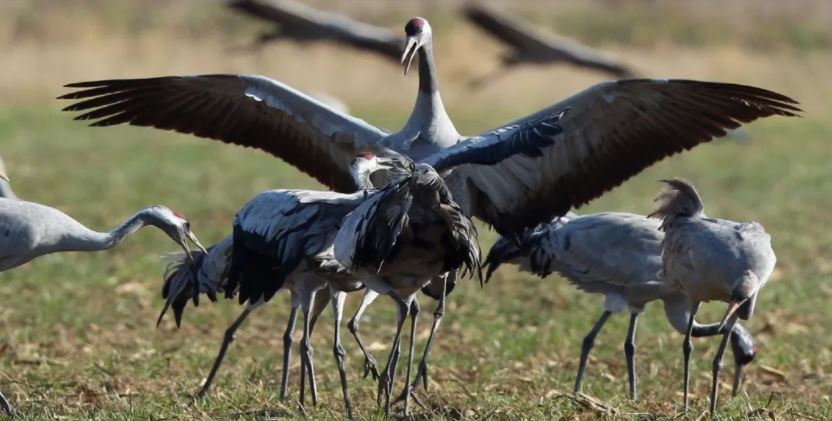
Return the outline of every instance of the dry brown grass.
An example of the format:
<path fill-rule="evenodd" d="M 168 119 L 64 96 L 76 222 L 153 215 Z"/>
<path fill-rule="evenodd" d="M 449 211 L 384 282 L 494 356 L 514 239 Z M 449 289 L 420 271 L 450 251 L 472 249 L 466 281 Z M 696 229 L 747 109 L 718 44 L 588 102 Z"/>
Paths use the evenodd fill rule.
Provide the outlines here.
<path fill-rule="evenodd" d="M 315 185 L 265 154 L 143 129 L 88 129 L 57 112 L 63 83 L 90 79 L 198 73 L 233 72 L 265 74 L 305 90 L 327 91 L 344 99 L 362 117 L 395 130 L 412 107 L 416 76 L 402 77 L 400 67 L 382 59 L 328 45 L 275 43 L 258 52 L 232 52 L 264 27 L 225 13 L 219 1 L 13 1 L 0 2 L 0 146 L 21 195 L 59 206 L 97 227 L 113 224 L 136 207 L 162 201 L 185 209 L 206 243 L 224 237 L 235 210 L 253 194 L 267 188 Z M 826 224 L 832 200 L 829 154 L 832 51 L 819 45 L 796 49 L 788 39 L 763 49 L 748 39 L 774 21 L 782 34 L 802 20 L 814 25 L 832 19 L 827 1 L 676 1 L 630 2 L 565 0 L 541 8 L 539 1 L 525 0 L 507 6 L 536 21 L 553 25 L 566 19 L 632 18 L 640 9 L 688 20 L 687 27 L 735 28 L 734 32 L 693 36 L 706 41 L 689 43 L 666 25 L 638 30 L 672 37 L 654 42 L 611 42 L 609 34 L 594 35 L 584 41 L 603 45 L 647 75 L 731 81 L 764 86 L 799 98 L 807 114 L 803 121 L 769 120 L 753 127 L 751 144 L 707 146 L 660 164 L 591 205 L 590 209 L 648 210 L 656 179 L 676 174 L 696 180 L 712 214 L 760 220 L 773 232 L 780 263 L 752 326 L 761 354 L 748 373 L 747 396 L 725 403 L 724 415 L 739 418 L 795 418 L 805 413 L 821 419 L 832 415 L 832 344 L 828 334 L 832 244 Z M 145 232 L 115 252 L 92 256 L 56 255 L 0 276 L 0 332 L 10 332 L 1 356 L 0 384 L 28 413 L 40 418 L 250 418 L 267 413 L 299 417 L 294 407 L 276 400 L 280 342 L 287 306 L 282 297 L 253 316 L 230 355 L 211 400 L 192 405 L 189 398 L 208 368 L 222 331 L 240 309 L 231 302 L 191 309 L 181 330 L 155 328 L 161 268 L 156 256 L 170 247 L 159 237 Z M 580 340 L 596 316 L 598 300 L 553 279 L 543 283 L 506 269 L 484 291 L 465 283 L 452 299 L 436 350 L 426 414 L 456 419 L 663 418 L 677 415 L 680 337 L 668 329 L 656 307 L 640 322 L 638 364 L 644 401 L 635 405 L 625 400 L 625 371 L 620 350 L 626 318 L 612 319 L 592 356 L 586 391 L 601 400 L 569 397 Z M 325 2 L 334 8 L 397 28 L 405 17 L 420 13 L 434 21 L 443 96 L 463 132 L 475 132 L 522 115 L 602 80 L 600 75 L 560 66 L 520 67 L 479 92 L 468 92 L 466 83 L 495 69 L 501 48 L 466 24 L 454 24 L 446 2 L 414 2 L 395 9 L 380 0 Z M 322 322 L 316 335 L 316 354 L 324 402 L 315 417 L 340 418 L 337 374 L 329 354 L 331 326 Z M 693 403 L 704 409 L 715 342 L 696 342 Z M 361 415 L 373 416 L 373 384 L 356 379 L 361 359 L 350 338 L 344 338 Z M 366 325 L 373 348 L 381 352 L 392 329 L 390 305 L 380 304 Z M 486 247 L 494 234 L 483 232 Z"/>

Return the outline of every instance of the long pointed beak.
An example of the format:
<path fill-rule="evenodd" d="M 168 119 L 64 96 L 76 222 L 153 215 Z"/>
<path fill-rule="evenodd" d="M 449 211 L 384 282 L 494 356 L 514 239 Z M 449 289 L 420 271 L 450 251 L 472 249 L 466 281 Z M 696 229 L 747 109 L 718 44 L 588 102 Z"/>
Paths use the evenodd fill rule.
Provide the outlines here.
<path fill-rule="evenodd" d="M 738 363 L 735 368 L 733 383 L 732 388 L 732 397 L 735 397 L 739 391 L 743 376 L 745 367 L 746 366 Z"/>
<path fill-rule="evenodd" d="M 417 38 L 412 36 L 408 36 L 406 40 L 406 44 L 401 58 L 401 63 L 404 67 L 404 73 L 406 76 L 408 72 L 413 59 L 415 56 L 418 49 L 418 42 Z"/>
<path fill-rule="evenodd" d="M 10 182 L 10 180 L 9 178 L 4 172 L 0 171 L 0 180 L 7 181 L 5 182 Z"/>
<path fill-rule="evenodd" d="M 734 314 L 739 308 L 739 307 L 745 303 L 749 299 L 745 299 L 740 301 L 731 301 L 727 310 L 720 323 L 719 327 L 719 331 L 723 331 L 726 323 Z"/>
<path fill-rule="evenodd" d="M 207 254 L 208 252 L 204 246 L 201 243 L 193 232 L 188 232 L 187 235 L 190 241 L 200 249 L 203 253 Z"/>

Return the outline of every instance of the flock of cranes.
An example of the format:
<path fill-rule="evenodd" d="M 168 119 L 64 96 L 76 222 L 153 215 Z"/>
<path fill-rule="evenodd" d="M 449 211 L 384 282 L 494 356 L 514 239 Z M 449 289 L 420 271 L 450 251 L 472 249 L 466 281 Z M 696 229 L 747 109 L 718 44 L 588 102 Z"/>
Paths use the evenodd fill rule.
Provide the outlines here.
<path fill-rule="evenodd" d="M 483 282 L 475 217 L 503 235 L 486 257 L 487 279 L 501 263 L 514 263 L 542 278 L 556 271 L 583 291 L 605 295 L 604 311 L 583 342 L 575 388 L 579 393 L 593 341 L 611 314 L 629 307 L 630 319 L 625 345 L 631 399 L 636 399 L 635 340 L 637 318 L 648 301 L 662 300 L 669 323 L 684 335 L 684 407 L 687 412 L 691 336 L 723 336 L 714 362 L 711 411 L 715 411 L 722 357 L 730 340 L 736 364 L 734 394 L 740 385 L 743 367 L 755 358 L 754 339 L 736 320 L 751 318 L 759 291 L 771 274 L 776 260 L 767 234 L 759 224 L 706 218 L 700 196 L 689 182 L 671 178 L 657 198 L 656 212 L 648 216 L 612 212 L 579 216 L 568 212 L 607 192 L 655 162 L 765 116 L 798 116 L 797 102 L 783 95 L 751 86 L 701 81 L 632 79 L 601 83 L 527 116 L 474 136 L 460 135 L 446 111 L 440 95 L 431 26 L 425 18 L 415 17 L 406 23 L 403 36 L 286 1 L 237 1 L 233 7 L 280 23 L 279 35 L 305 39 L 332 39 L 396 58 L 407 72 L 417 60 L 419 86 L 413 112 L 400 131 L 389 133 L 268 77 L 244 75 L 207 75 L 103 80 L 67 84 L 74 90 L 59 97 L 74 102 L 65 108 L 98 127 L 125 124 L 171 130 L 263 150 L 291 164 L 333 190 L 271 190 L 256 195 L 236 213 L 229 236 L 206 249 L 199 242 L 183 215 L 160 205 L 141 210 L 109 234 L 92 231 L 54 208 L 15 199 L 0 165 L 0 170 L 0 269 L 6 271 L 50 252 L 108 250 L 146 224 L 160 228 L 184 250 L 172 256 L 163 287 L 164 305 L 158 323 L 171 308 L 178 326 L 188 303 L 205 294 L 213 301 L 221 294 L 244 305 L 239 316 L 226 331 L 215 362 L 199 394 L 206 395 L 236 334 L 248 316 L 283 289 L 291 295 L 291 311 L 284 336 L 281 398 L 287 398 L 293 335 L 299 309 L 304 316 L 300 353 L 300 401 L 319 402 L 310 338 L 319 315 L 331 303 L 335 323 L 333 353 L 337 361 L 347 417 L 354 417 L 344 350 L 340 337 L 345 299 L 349 293 L 365 289 L 363 302 L 348 326 L 365 355 L 364 370 L 378 380 L 378 401 L 388 415 L 394 402 L 403 399 L 405 415 L 410 412 L 410 399 L 421 378 L 427 388 L 427 359 L 451 292 L 459 276 L 469 275 Z M 513 20 L 488 9 L 470 7 L 465 15 L 501 40 L 519 48 L 507 62 L 566 60 L 622 76 L 633 74 L 628 68 L 540 37 Z M 380 295 L 388 295 L 397 305 L 397 326 L 387 362 L 379 369 L 357 331 L 362 312 Z M 412 376 L 419 290 L 438 301 L 431 333 L 416 375 Z M 730 303 L 722 322 L 702 325 L 694 319 L 701 302 L 713 299 Z M 411 328 L 403 392 L 394 401 L 392 391 L 400 362 L 403 332 L 408 316 Z M 0 404 L 9 416 L 17 413 L 1 393 Z"/>

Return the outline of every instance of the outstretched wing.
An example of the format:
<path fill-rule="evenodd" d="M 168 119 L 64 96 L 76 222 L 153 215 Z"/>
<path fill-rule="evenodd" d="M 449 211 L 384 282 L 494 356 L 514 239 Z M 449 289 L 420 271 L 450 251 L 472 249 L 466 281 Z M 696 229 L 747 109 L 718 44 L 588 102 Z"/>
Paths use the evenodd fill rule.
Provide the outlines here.
<path fill-rule="evenodd" d="M 264 150 L 282 159 L 337 191 L 350 192 L 356 189 L 348 171 L 350 163 L 357 153 L 372 150 L 385 133 L 362 120 L 340 113 L 284 84 L 262 76 L 228 75 L 202 75 L 198 76 L 177 76 L 137 79 L 107 80 L 66 84 L 66 88 L 83 88 L 58 98 L 81 100 L 63 109 L 66 111 L 85 111 L 75 120 L 96 120 L 91 126 L 107 126 L 125 123 L 133 125 L 154 127 Z"/>
<path fill-rule="evenodd" d="M 601 83 L 539 112 L 441 151 L 423 160 L 441 172 L 456 167 L 446 180 L 456 199 L 468 213 L 480 217 L 505 235 L 512 235 L 584 204 L 606 192 L 659 160 L 720 136 L 744 123 L 772 115 L 795 116 L 800 110 L 793 99 L 771 91 L 743 85 L 682 80 L 657 80 L 635 79 Z"/>

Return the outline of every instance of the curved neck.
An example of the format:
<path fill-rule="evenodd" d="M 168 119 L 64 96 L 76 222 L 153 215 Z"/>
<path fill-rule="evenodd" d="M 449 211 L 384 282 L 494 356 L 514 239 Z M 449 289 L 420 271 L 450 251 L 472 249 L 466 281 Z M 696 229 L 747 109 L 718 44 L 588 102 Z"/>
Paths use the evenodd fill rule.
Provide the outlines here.
<path fill-rule="evenodd" d="M 400 152 L 410 149 L 410 144 L 417 139 L 440 148 L 448 147 L 454 144 L 459 140 L 460 136 L 447 113 L 440 95 L 436 67 L 433 56 L 432 46 L 429 42 L 418 50 L 419 58 L 419 89 L 414 108 L 407 122 L 402 130 L 389 139 L 402 142 L 405 147 L 395 144 L 391 146 Z M 409 151 L 408 155 L 412 158 L 419 159 L 423 157 L 416 151 Z M 425 153 L 434 153 L 434 149 Z"/>
<path fill-rule="evenodd" d="M 686 333 L 690 316 L 689 303 L 686 297 L 680 293 L 676 293 L 662 298 L 667 319 L 678 332 L 684 335 Z M 720 333 L 719 328 L 720 323 L 706 324 L 700 324 L 694 320 L 691 336 L 698 337 L 712 336 Z"/>
<path fill-rule="evenodd" d="M 18 199 L 17 197 L 14 193 L 9 183 L 4 180 L 0 180 L 0 197 L 16 200 Z"/>
<path fill-rule="evenodd" d="M 106 250 L 116 246 L 129 236 L 147 224 L 147 211 L 143 210 L 138 212 L 129 218 L 121 225 L 109 232 L 99 232 L 86 228 L 84 231 L 68 237 L 62 245 L 61 250 L 66 251 L 93 251 Z"/>

